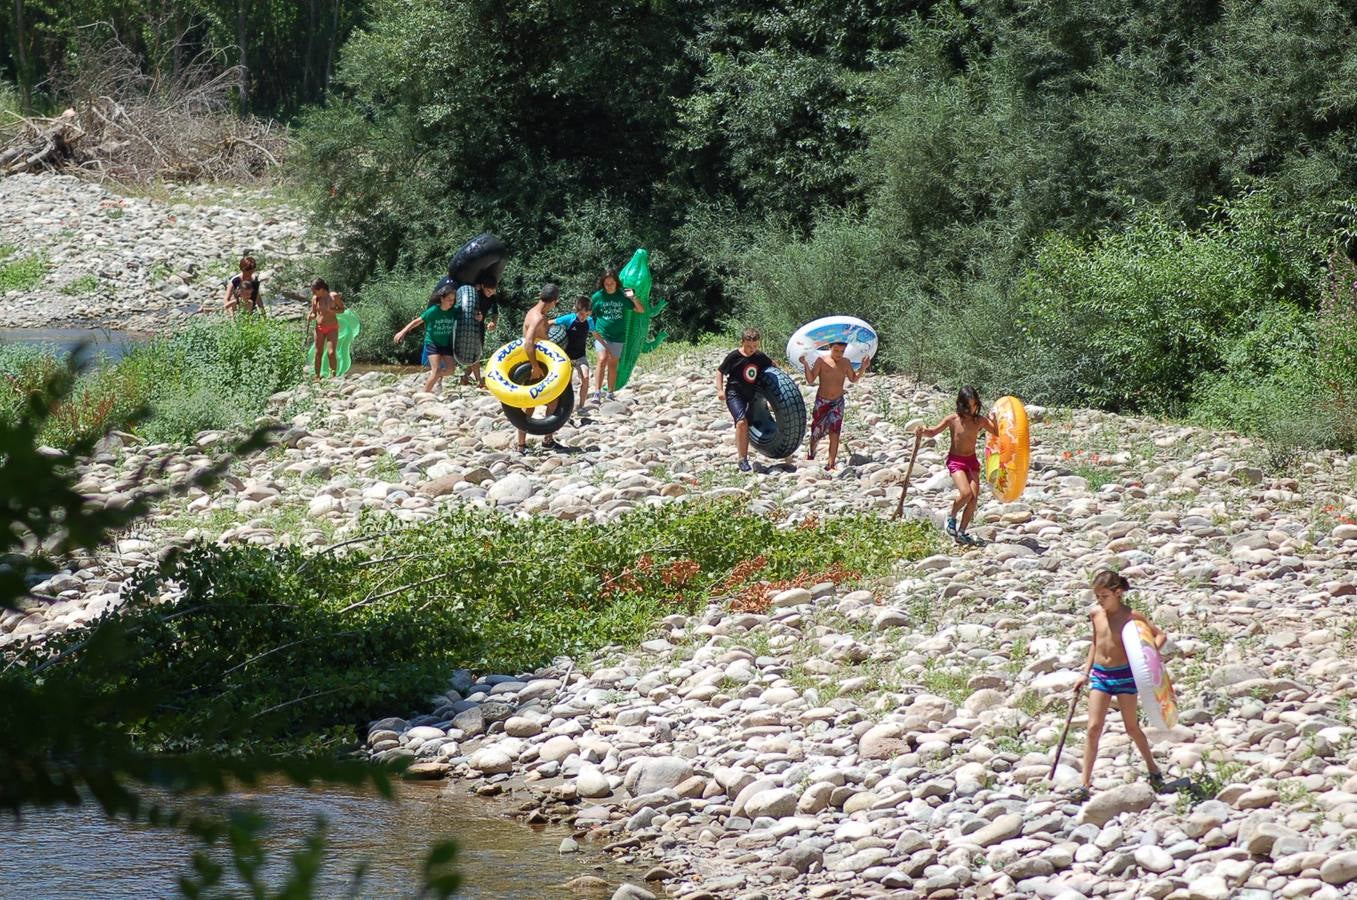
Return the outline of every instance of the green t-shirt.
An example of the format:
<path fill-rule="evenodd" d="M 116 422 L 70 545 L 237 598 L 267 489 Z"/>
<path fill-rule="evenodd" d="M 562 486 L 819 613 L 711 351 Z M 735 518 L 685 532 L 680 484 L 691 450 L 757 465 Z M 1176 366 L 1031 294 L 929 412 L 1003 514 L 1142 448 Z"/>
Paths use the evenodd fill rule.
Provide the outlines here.
<path fill-rule="evenodd" d="M 438 305 L 431 305 L 419 316 L 426 324 L 425 341 L 440 347 L 450 348 L 453 344 L 454 332 L 458 318 L 458 312 L 455 307 L 449 310 L 444 310 Z"/>
<path fill-rule="evenodd" d="M 593 294 L 591 300 L 592 305 L 591 312 L 599 332 L 606 340 L 613 342 L 623 342 L 626 335 L 626 329 L 624 315 L 626 309 L 630 308 L 632 303 L 620 286 L 614 294 L 608 294 L 600 288 Z"/>

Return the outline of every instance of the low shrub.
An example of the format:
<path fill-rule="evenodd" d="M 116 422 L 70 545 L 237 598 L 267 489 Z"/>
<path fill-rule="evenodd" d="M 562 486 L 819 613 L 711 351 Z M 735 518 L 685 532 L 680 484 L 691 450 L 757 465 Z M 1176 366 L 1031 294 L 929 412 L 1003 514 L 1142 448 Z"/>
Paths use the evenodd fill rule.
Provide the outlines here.
<path fill-rule="evenodd" d="M 894 523 L 878 517 L 843 518 L 785 529 L 728 501 L 676 504 L 634 512 L 606 525 L 520 519 L 464 508 L 452 509 L 425 525 L 392 529 L 394 520 L 370 519 L 363 524 L 374 537 L 341 557 L 332 552 L 196 545 L 133 587 L 127 607 L 108 615 L 125 626 L 129 649 L 117 670 L 82 673 L 79 653 L 60 663 L 59 677 L 100 679 L 111 691 L 132 684 L 168 700 L 145 722 L 145 740 L 157 746 L 181 749 L 251 741 L 270 734 L 317 745 L 353 737 L 353 729 L 376 717 L 427 707 L 429 695 L 442 692 L 453 669 L 518 672 L 545 664 L 560 654 L 583 655 L 603 645 L 638 641 L 663 615 L 692 612 L 713 596 L 740 596 L 760 586 L 838 570 L 869 578 L 887 573 L 898 560 L 918 558 L 933 551 L 932 533 L 916 523 Z M 48 645 L 47 654 L 75 647 L 82 638 L 77 632 Z M 173 600 L 158 602 L 171 584 Z"/>
<path fill-rule="evenodd" d="M 300 383 L 304 373 L 300 333 L 296 325 L 263 318 L 243 317 L 233 320 L 195 321 L 183 330 L 136 347 L 120 361 L 94 364 L 77 381 L 70 395 L 44 424 L 43 440 L 52 446 L 67 447 L 83 436 L 102 433 L 106 422 L 118 422 L 140 411 L 135 430 L 155 443 L 189 441 L 201 430 L 226 428 L 251 421 L 265 410 L 269 396 Z M 0 416 L 10 419 L 61 361 L 46 351 L 30 347 L 13 346 L 0 349 Z"/>
<path fill-rule="evenodd" d="M 361 330 L 351 350 L 355 361 L 389 364 L 419 362 L 424 330 L 418 330 L 399 345 L 392 341 L 394 334 L 427 308 L 428 297 L 441 276 L 436 273 L 431 275 L 382 273 L 366 283 L 360 296 L 351 305 L 361 323 Z"/>

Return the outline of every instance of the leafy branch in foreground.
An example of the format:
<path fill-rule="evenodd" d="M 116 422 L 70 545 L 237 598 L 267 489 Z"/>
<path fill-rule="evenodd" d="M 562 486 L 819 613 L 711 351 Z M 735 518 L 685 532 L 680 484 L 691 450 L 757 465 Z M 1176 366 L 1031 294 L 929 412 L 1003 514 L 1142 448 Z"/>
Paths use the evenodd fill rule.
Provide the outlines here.
<path fill-rule="evenodd" d="M 197 897 L 229 887 L 219 856 L 228 855 L 234 879 L 256 897 L 302 898 L 312 896 L 323 853 L 323 824 L 291 858 L 292 874 L 275 890 L 263 876 L 262 819 L 237 809 L 220 814 L 197 811 L 192 795 L 218 794 L 278 776 L 298 785 L 324 783 L 371 787 L 384 797 L 392 796 L 390 771 L 353 761 L 253 754 L 227 756 L 210 750 L 174 754 L 144 750 L 136 738 L 150 715 L 166 701 L 158 685 L 103 678 L 126 667 L 136 626 L 109 615 L 90 627 L 74 643 L 45 645 L 7 652 L 0 678 L 0 707 L 13 727 L 0 730 L 0 809 L 19 817 L 28 810 L 93 802 L 110 818 L 178 830 L 200 841 L 204 848 L 193 856 L 193 871 L 179 879 L 178 887 L 185 896 Z M 12 609 L 29 597 L 25 587 L 44 557 L 95 549 L 142 516 L 157 497 L 211 485 L 235 459 L 266 446 L 268 431 L 258 430 L 210 466 L 172 483 L 161 465 L 147 464 L 137 474 L 146 488 L 129 504 L 120 508 L 92 503 L 77 491 L 75 460 L 92 452 L 101 435 L 84 435 L 64 453 L 41 446 L 38 438 L 52 413 L 70 396 L 78 364 L 53 372 L 28 398 L 20 414 L 0 423 L 0 608 Z M 433 847 L 426 869 L 426 892 L 445 898 L 456 888 L 452 847 L 445 843 Z"/>

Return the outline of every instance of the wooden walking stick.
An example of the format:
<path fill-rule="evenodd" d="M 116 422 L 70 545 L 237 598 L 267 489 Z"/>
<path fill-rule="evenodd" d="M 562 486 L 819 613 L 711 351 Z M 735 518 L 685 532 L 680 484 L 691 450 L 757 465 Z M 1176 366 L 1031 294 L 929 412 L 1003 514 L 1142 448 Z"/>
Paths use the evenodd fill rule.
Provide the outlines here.
<path fill-rule="evenodd" d="M 896 509 L 892 518 L 898 520 L 901 516 L 903 511 L 903 507 L 914 465 L 921 443 L 923 435 L 921 430 L 916 430 L 916 438 L 908 467 L 905 476 L 899 501 Z"/>
<path fill-rule="evenodd" d="M 1081 684 L 1075 691 L 1070 706 L 1054 760 L 1047 780 L 1052 782 L 1066 741 L 1073 717 L 1083 687 Z"/>

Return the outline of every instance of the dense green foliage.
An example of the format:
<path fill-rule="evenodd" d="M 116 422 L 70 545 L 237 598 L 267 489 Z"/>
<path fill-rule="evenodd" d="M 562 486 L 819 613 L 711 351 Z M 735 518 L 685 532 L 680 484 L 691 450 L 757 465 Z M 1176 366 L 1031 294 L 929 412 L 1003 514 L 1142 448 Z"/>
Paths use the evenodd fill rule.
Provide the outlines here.
<path fill-rule="evenodd" d="M 68 399 L 61 403 L 45 421 L 44 442 L 61 448 L 104 432 L 139 409 L 144 410 L 133 430 L 152 442 L 189 441 L 199 432 L 248 424 L 264 411 L 269 396 L 299 383 L 303 376 L 301 337 L 295 325 L 243 316 L 233 320 L 196 321 L 182 330 L 137 346 L 118 362 L 90 369 L 77 380 Z M 27 399 L 64 365 L 58 358 L 27 345 L 0 347 L 0 421 L 11 420 L 24 408 Z"/>
<path fill-rule="evenodd" d="M 31 97 L 34 106 L 43 106 L 42 92 L 51 76 L 79 64 L 81 52 L 114 34 L 142 60 L 148 73 L 169 76 L 200 54 L 214 58 L 218 67 L 241 66 L 244 70 L 245 96 L 238 96 L 242 108 L 285 115 L 321 98 L 332 73 L 337 47 L 361 16 L 363 4 L 354 0 L 299 0 L 295 2 L 244 2 L 229 0 L 12 0 L 0 16 L 0 74 L 18 83 L 17 95 Z"/>
<path fill-rule="evenodd" d="M 276 884 L 262 872 L 265 821 L 231 802 L 212 812 L 197 802 L 203 794 L 221 794 L 271 778 L 304 785 L 322 782 L 373 787 L 389 798 L 391 791 L 387 772 L 356 762 L 252 752 L 223 756 L 206 747 L 173 756 L 149 750 L 140 738 L 141 724 L 172 701 L 155 686 L 118 679 L 118 674 L 136 662 L 128 655 L 137 636 L 125 621 L 110 617 L 57 646 L 5 652 L 0 658 L 0 704 L 11 726 L 0 732 L 0 811 L 29 817 L 46 807 L 94 804 L 109 818 L 145 826 L 180 830 L 202 843 L 177 885 L 187 897 L 225 896 L 224 890 L 242 890 L 259 899 L 311 897 L 324 852 L 322 824 L 291 857 L 291 870 Z M 27 595 L 27 586 L 48 565 L 42 556 L 93 550 L 142 516 L 154 494 L 211 486 L 230 462 L 229 456 L 185 479 L 171 482 L 159 468 L 138 473 L 150 490 L 121 508 L 92 505 L 75 488 L 77 476 L 70 457 L 58 457 L 38 447 L 49 414 L 68 400 L 75 372 L 60 368 L 35 388 L 18 414 L 0 420 L 0 612 L 44 602 Z M 440 844 L 431 851 L 425 871 L 430 893 L 447 897 L 457 886 L 451 845 Z M 89 454 L 101 432 L 76 439 L 72 453 Z M 234 449 L 245 455 L 263 447 L 264 436 L 258 433 Z"/>
<path fill-rule="evenodd" d="M 582 655 L 605 644 L 639 641 L 657 619 L 675 612 L 689 612 L 720 592 L 737 592 L 759 580 L 818 579 L 829 570 L 865 577 L 887 573 L 896 561 L 930 553 L 932 538 L 921 526 L 865 517 L 831 520 L 817 527 L 783 528 L 727 502 L 678 504 L 635 512 L 607 525 L 516 519 L 460 507 L 416 528 L 377 518 L 365 524 L 373 539 L 335 551 L 195 546 L 136 587 L 127 606 L 107 618 L 123 626 L 128 653 L 120 665 L 86 673 L 111 691 L 147 689 L 163 700 L 142 723 L 140 740 L 157 748 L 190 749 L 242 743 L 255 748 L 275 737 L 319 746 L 350 740 L 372 718 L 422 707 L 456 668 L 517 672 L 545 664 L 559 654 Z M 77 681 L 85 675 L 78 655 L 54 669 Z M 172 599 L 158 603 L 167 584 L 179 585 Z M 77 633 L 57 645 L 58 649 L 85 639 Z"/>
<path fill-rule="evenodd" d="M 306 120 L 303 170 L 324 221 L 337 225 L 348 274 L 360 278 L 383 266 L 419 272 L 429 285 L 460 238 L 488 227 L 506 236 L 517 251 L 511 288 L 522 291 L 548 276 L 582 288 L 603 262 L 617 263 L 638 243 L 659 249 L 653 265 L 680 329 L 758 323 L 775 344 L 802 321 L 829 312 L 859 313 L 882 326 L 886 362 L 925 377 L 1022 393 L 1035 400 L 1179 414 L 1201 406 L 1213 420 L 1228 407 L 1208 384 L 1260 344 L 1242 339 L 1264 320 L 1311 323 L 1357 167 L 1349 136 L 1357 122 L 1357 46 L 1352 5 L 1320 0 L 1178 4 L 889 3 L 593 4 L 552 5 L 435 0 L 421 4 L 380 3 L 344 49 L 331 102 Z"/>

